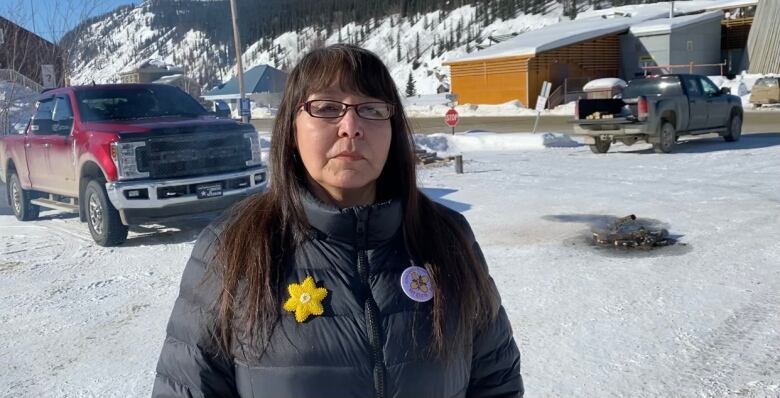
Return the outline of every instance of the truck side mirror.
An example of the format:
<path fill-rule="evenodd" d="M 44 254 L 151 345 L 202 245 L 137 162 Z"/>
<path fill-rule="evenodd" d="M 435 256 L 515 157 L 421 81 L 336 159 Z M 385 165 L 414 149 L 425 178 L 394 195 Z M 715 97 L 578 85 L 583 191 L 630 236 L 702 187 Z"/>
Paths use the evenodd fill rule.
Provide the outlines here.
<path fill-rule="evenodd" d="M 229 109 L 222 109 L 220 108 L 215 111 L 217 117 L 220 118 L 229 118 L 231 115 L 231 113 Z"/>
<path fill-rule="evenodd" d="M 720 90 L 720 94 L 724 95 L 728 95 L 732 93 L 731 92 L 730 88 L 726 87 L 722 87 Z"/>

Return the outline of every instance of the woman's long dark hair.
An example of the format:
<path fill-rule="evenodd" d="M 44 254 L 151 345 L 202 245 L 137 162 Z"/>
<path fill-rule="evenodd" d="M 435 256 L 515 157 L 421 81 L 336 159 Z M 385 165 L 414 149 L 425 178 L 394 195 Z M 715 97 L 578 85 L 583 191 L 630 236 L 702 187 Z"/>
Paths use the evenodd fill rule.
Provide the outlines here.
<path fill-rule="evenodd" d="M 279 318 L 284 291 L 281 285 L 287 271 L 285 261 L 311 228 L 302 209 L 300 191 L 306 188 L 306 170 L 296 150 L 294 121 L 301 104 L 313 93 L 329 87 L 336 81 L 344 91 L 358 93 L 394 104 L 397 110 L 391 119 L 392 137 L 387 161 L 377 181 L 377 200 L 397 199 L 402 201 L 404 212 L 403 230 L 407 247 L 413 260 L 427 268 L 434 283 L 434 298 L 430 317 L 434 351 L 441 356 L 449 343 L 468 339 L 467 331 L 494 318 L 497 311 L 497 300 L 485 267 L 475 253 L 462 226 L 445 214 L 418 189 L 411 131 L 393 80 L 386 67 L 376 55 L 357 46 L 339 44 L 311 51 L 305 55 L 289 75 L 273 129 L 270 156 L 270 187 L 266 193 L 248 198 L 234 209 L 217 246 L 216 257 L 222 289 L 216 305 L 215 335 L 219 348 L 226 354 L 231 352 L 232 339 L 237 330 L 249 331 L 250 342 L 266 341 Z M 458 316 L 456 320 L 445 321 L 448 316 Z M 454 331 L 444 325 L 454 325 Z"/>

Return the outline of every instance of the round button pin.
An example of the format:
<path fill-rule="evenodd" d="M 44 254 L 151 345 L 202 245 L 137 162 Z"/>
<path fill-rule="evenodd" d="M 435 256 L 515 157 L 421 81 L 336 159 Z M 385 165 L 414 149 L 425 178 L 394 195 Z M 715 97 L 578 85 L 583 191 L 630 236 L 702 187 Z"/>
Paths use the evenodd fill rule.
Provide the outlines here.
<path fill-rule="evenodd" d="M 417 302 L 427 302 L 433 298 L 433 285 L 428 271 L 421 267 L 413 265 L 405 269 L 401 276 L 401 285 L 404 292 L 409 298 Z"/>

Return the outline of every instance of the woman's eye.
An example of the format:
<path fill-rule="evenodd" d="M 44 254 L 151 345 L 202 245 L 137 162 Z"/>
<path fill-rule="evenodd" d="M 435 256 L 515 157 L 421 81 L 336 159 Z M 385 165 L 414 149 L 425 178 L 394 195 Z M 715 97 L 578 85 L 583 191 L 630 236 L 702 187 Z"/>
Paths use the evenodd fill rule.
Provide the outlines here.
<path fill-rule="evenodd" d="M 331 113 L 340 112 L 341 108 L 339 105 L 335 104 L 320 104 L 314 107 L 314 109 L 318 112 L 322 112 Z"/>

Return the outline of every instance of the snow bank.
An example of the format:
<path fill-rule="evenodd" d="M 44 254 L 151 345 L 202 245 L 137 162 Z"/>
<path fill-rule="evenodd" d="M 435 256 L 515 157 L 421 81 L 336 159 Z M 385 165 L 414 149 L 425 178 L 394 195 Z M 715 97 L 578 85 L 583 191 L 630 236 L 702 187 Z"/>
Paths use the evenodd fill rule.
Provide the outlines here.
<path fill-rule="evenodd" d="M 253 106 L 251 109 L 251 119 L 271 119 L 275 118 L 278 110 L 278 108 L 274 108 L 263 106 Z"/>
<path fill-rule="evenodd" d="M 468 132 L 454 135 L 441 133 L 428 135 L 416 134 L 414 138 L 416 146 L 431 152 L 435 152 L 440 155 L 447 156 L 472 152 L 488 152 L 538 150 L 548 148 L 573 147 L 581 145 L 565 135 L 549 133 L 538 134 L 520 133 L 499 134 L 488 132 Z"/>

